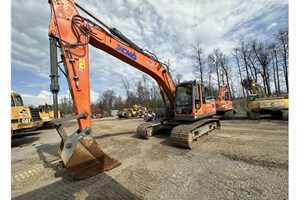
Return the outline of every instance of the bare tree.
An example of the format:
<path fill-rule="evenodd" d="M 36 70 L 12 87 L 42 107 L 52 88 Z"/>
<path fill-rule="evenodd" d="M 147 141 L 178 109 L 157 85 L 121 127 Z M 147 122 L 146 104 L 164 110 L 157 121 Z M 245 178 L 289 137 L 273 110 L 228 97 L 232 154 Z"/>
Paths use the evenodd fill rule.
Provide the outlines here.
<path fill-rule="evenodd" d="M 191 56 L 195 59 L 196 63 L 194 67 L 194 70 L 197 76 L 198 79 L 199 77 L 202 84 L 204 81 L 205 63 L 206 62 L 204 52 L 202 48 L 201 47 L 200 43 L 202 43 L 198 39 L 195 45 L 192 45 L 193 56 Z"/>
<path fill-rule="evenodd" d="M 137 104 L 144 104 L 142 105 L 148 107 L 150 103 L 150 91 L 148 87 L 147 87 L 145 83 L 143 85 L 142 81 L 139 81 L 136 86 L 135 95 L 137 99 Z"/>
<path fill-rule="evenodd" d="M 150 82 L 148 76 L 144 73 L 141 80 L 137 82 L 137 83 L 131 90 L 131 87 L 128 79 L 122 79 L 122 82 L 127 96 L 125 100 L 124 102 L 123 100 L 123 106 L 130 107 L 135 104 L 141 104 L 141 105 L 146 107 L 149 109 L 155 110 L 157 108 L 162 106 L 162 99 L 160 95 L 159 88 L 157 85 L 157 82 Z M 121 100 L 120 99 L 120 104 L 122 104 Z M 116 99 L 116 105 L 118 99 Z"/>
<path fill-rule="evenodd" d="M 228 56 L 223 53 L 222 53 L 220 49 L 215 49 L 214 52 L 216 59 L 217 57 L 217 61 L 219 64 L 220 68 L 220 72 L 222 80 L 222 85 L 228 85 L 230 89 L 230 85 L 231 86 L 229 79 L 229 60 Z M 229 93 L 231 96 L 231 92 L 229 88 Z"/>
<path fill-rule="evenodd" d="M 219 51 L 215 49 L 214 48 L 213 52 L 208 55 L 208 60 L 207 58 L 210 67 L 214 70 L 210 72 L 215 72 L 217 77 L 217 80 L 218 88 L 220 88 L 220 80 L 219 63 L 217 57 L 215 55 L 216 51 Z"/>
<path fill-rule="evenodd" d="M 257 58 L 253 50 L 252 51 L 251 43 L 254 42 L 254 43 L 257 41 L 253 40 L 250 40 L 247 45 L 248 49 L 246 55 L 247 62 L 249 67 L 248 68 L 251 76 L 250 77 L 254 79 L 255 82 L 259 81 L 258 80 L 258 71 L 256 65 L 258 61 L 257 62 Z"/>
<path fill-rule="evenodd" d="M 208 67 L 207 76 L 208 81 L 206 81 L 202 84 L 205 84 L 207 88 L 208 92 L 208 96 L 209 94 L 210 96 L 215 95 L 215 89 L 212 82 L 212 77 L 214 69 L 214 63 L 212 63 L 208 62 Z"/>
<path fill-rule="evenodd" d="M 271 60 L 270 58 L 270 54 L 266 45 L 262 41 L 258 42 L 256 40 L 252 40 L 251 46 L 255 56 L 256 56 L 258 62 L 260 67 L 255 67 L 255 68 L 261 76 L 262 77 L 265 90 L 265 93 L 268 95 L 272 94 L 271 93 L 270 85 L 269 68 L 269 64 Z"/>
<path fill-rule="evenodd" d="M 288 48 L 289 37 L 288 28 L 286 27 L 281 29 L 280 29 L 276 35 L 275 33 L 275 38 L 276 38 L 279 44 L 278 46 L 282 55 L 283 59 L 283 69 L 286 86 L 287 92 L 289 92 L 289 87 L 288 70 L 288 60 L 289 46 Z"/>
<path fill-rule="evenodd" d="M 125 104 L 124 100 L 123 99 L 121 96 L 117 96 L 115 99 L 114 105 L 113 108 L 117 110 L 122 110 L 124 108 Z"/>
<path fill-rule="evenodd" d="M 120 81 L 122 81 L 123 86 L 126 91 L 127 98 L 130 94 L 130 84 L 128 79 L 126 78 L 124 78 Z"/>
<path fill-rule="evenodd" d="M 110 115 L 111 110 L 114 106 L 116 98 L 117 98 L 115 93 L 114 90 L 109 89 L 107 90 L 103 93 L 101 98 L 100 105 L 101 110 L 105 111 Z"/>
<path fill-rule="evenodd" d="M 239 43 L 237 48 L 241 58 L 243 60 L 244 64 L 244 68 L 246 72 L 246 77 L 249 78 L 250 78 L 250 69 L 249 69 L 250 67 L 248 62 L 249 46 L 245 41 L 241 40 Z"/>
<path fill-rule="evenodd" d="M 154 109 L 158 108 L 165 106 L 163 104 L 162 98 L 159 91 L 160 91 L 158 86 L 155 84 L 154 83 L 150 89 L 150 104 L 149 108 L 153 110 L 156 110 Z"/>
<path fill-rule="evenodd" d="M 234 48 L 233 50 L 234 50 L 233 56 L 235 57 L 237 66 L 238 68 L 239 75 L 240 81 L 241 84 L 243 80 L 243 79 L 241 71 L 240 61 L 238 51 L 239 51 L 238 48 Z M 244 99 L 246 97 L 244 88 L 242 87 L 241 87 Z"/>
<path fill-rule="evenodd" d="M 275 43 L 273 43 L 269 45 L 270 52 L 272 59 L 273 75 L 274 82 L 275 92 L 277 95 L 281 93 L 280 84 L 279 73 L 278 60 L 277 47 Z"/>
<path fill-rule="evenodd" d="M 129 80 L 127 78 L 123 78 L 122 81 L 123 86 L 126 91 L 126 95 L 125 106 L 130 107 L 132 105 L 136 104 L 137 100 L 137 98 L 136 98 L 134 93 L 131 88 Z"/>
<path fill-rule="evenodd" d="M 215 54 L 217 58 L 219 63 L 220 63 L 220 66 L 225 77 L 224 77 L 226 80 L 226 84 L 223 79 L 223 85 L 228 84 L 226 85 L 230 85 L 229 82 L 229 73 L 228 75 L 229 68 L 229 63 L 228 65 L 229 60 L 228 56 L 227 56 L 224 54 L 219 50 L 217 53 L 218 54 Z"/>

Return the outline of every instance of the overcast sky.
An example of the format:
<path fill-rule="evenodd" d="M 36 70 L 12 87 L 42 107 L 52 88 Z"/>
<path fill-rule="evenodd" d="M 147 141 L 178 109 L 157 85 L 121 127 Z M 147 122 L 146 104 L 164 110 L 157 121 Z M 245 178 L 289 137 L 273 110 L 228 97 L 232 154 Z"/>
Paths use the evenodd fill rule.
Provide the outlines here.
<path fill-rule="evenodd" d="M 155 53 L 160 61 L 171 61 L 171 69 L 176 73 L 182 74 L 184 80 L 194 79 L 193 68 L 194 62 L 191 56 L 191 46 L 199 39 L 206 54 L 218 47 L 224 52 L 230 52 L 240 39 L 254 37 L 260 39 L 268 39 L 281 28 L 288 24 L 288 0 L 250 0 L 246 1 L 238 0 L 191 0 L 187 1 L 173 0 L 153 0 L 149 1 L 133 0 L 115 0 L 105 1 L 80 0 L 75 1 L 110 27 L 114 27 L 118 29 L 125 35 L 141 47 Z M 22 94 L 26 104 L 48 103 L 52 101 L 51 93 L 49 88 L 50 82 L 48 26 L 50 18 L 50 6 L 46 0 L 26 0 L 12 0 L 11 7 L 11 90 Z M 90 56 L 91 80 L 91 91 L 92 101 L 96 100 L 106 89 L 113 89 L 118 94 L 123 96 L 125 92 L 122 86 L 121 80 L 126 77 L 132 81 L 132 86 L 141 78 L 143 73 L 115 58 L 91 46 Z M 59 81 L 61 88 L 60 96 L 67 95 L 68 88 L 65 78 L 61 75 Z M 137 75 L 139 78 L 130 78 Z"/>

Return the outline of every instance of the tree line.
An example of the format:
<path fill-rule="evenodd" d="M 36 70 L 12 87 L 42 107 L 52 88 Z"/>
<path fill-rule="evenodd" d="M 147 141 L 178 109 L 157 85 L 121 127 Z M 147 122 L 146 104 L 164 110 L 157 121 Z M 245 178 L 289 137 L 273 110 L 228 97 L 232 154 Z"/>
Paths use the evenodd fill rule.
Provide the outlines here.
<path fill-rule="evenodd" d="M 193 59 L 195 60 L 194 71 L 196 76 L 212 93 L 222 85 L 230 85 L 232 97 L 246 97 L 248 91 L 245 91 L 241 84 L 244 79 L 251 79 L 263 86 L 266 95 L 278 95 L 289 92 L 288 63 L 289 59 L 288 58 L 289 51 L 288 44 L 288 27 L 281 29 L 267 41 L 260 40 L 256 38 L 245 39 L 241 39 L 236 46 L 230 53 L 225 54 L 220 48 L 216 48 L 211 52 L 206 54 L 201 46 L 201 42 L 199 40 L 192 46 L 193 54 Z"/>
<path fill-rule="evenodd" d="M 101 112 L 106 111 L 108 115 L 112 115 L 111 110 L 122 110 L 125 108 L 132 108 L 132 106 L 140 104 L 145 107 L 149 110 L 155 110 L 156 108 L 163 107 L 163 103 L 158 85 L 150 80 L 149 82 L 149 77 L 147 75 L 143 74 L 140 81 L 138 81 L 136 85 L 132 85 L 132 83 L 129 79 L 125 78 L 122 79 L 122 85 L 125 92 L 125 97 L 118 95 L 113 89 L 109 89 L 105 90 L 101 96 L 100 94 L 97 101 L 91 103 L 91 108 L 92 112 L 100 107 Z M 69 114 L 74 113 L 75 110 L 73 106 L 72 99 L 64 97 L 60 99 L 59 108 L 63 114 Z"/>
<path fill-rule="evenodd" d="M 133 105 L 137 105 L 139 104 L 145 107 L 149 110 L 154 110 L 159 107 L 162 107 L 163 105 L 162 99 L 160 95 L 160 91 L 158 86 L 156 83 L 149 81 L 148 75 L 142 74 L 142 80 L 138 81 L 136 85 L 132 85 L 132 83 L 129 79 L 125 78 L 121 79 L 125 94 L 125 98 L 123 98 L 119 95 L 116 94 L 114 90 L 110 89 L 106 90 L 100 97 L 96 103 L 92 103 L 92 108 L 99 108 L 106 111 L 110 114 L 110 110 L 122 110 L 125 108 L 132 108 Z"/>

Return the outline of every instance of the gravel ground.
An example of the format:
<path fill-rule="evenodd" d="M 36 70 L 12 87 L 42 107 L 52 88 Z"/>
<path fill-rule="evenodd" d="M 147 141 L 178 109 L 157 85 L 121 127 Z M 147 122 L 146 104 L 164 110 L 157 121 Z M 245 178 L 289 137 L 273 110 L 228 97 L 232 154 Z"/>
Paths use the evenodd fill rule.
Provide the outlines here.
<path fill-rule="evenodd" d="M 229 121 L 221 121 L 221 129 L 214 131 L 214 136 L 200 146 L 192 150 L 181 149 L 173 146 L 167 134 L 161 133 L 148 140 L 139 139 L 135 135 L 136 127 L 144 121 L 140 119 L 127 119 L 103 118 L 92 121 L 93 136 L 104 151 L 123 163 L 119 167 L 84 180 L 76 181 L 69 177 L 65 169 L 61 168 L 60 159 L 57 153 L 60 141 L 55 129 L 47 129 L 24 133 L 12 138 L 11 159 L 11 199 L 156 199 L 206 199 L 288 199 L 288 122 L 266 119 L 257 121 L 253 120 L 240 119 Z M 77 130 L 77 123 L 70 123 L 65 126 L 67 130 L 71 132 Z"/>

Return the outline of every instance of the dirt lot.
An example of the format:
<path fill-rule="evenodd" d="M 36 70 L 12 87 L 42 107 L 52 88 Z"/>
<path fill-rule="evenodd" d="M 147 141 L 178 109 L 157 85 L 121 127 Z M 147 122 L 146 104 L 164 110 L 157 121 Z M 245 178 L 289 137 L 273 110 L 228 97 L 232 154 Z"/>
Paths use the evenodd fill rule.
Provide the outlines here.
<path fill-rule="evenodd" d="M 168 134 L 160 134 L 155 136 L 150 140 L 139 139 L 135 135 L 136 127 L 143 122 L 142 119 L 129 119 L 103 118 L 92 121 L 93 136 L 107 154 L 121 161 L 122 165 L 112 170 L 81 181 L 75 181 L 70 178 L 65 170 L 60 168 L 59 159 L 57 152 L 60 139 L 55 129 L 40 130 L 23 134 L 12 139 L 11 160 L 11 198 L 17 199 L 156 199 L 277 199 L 288 199 L 288 122 L 264 119 L 259 121 L 242 119 L 229 121 L 221 121 L 221 129 L 216 131 L 216 135 L 212 138 L 193 150 L 181 149 L 173 146 L 170 142 Z M 70 131 L 76 130 L 77 123 L 71 123 L 65 126 Z"/>

